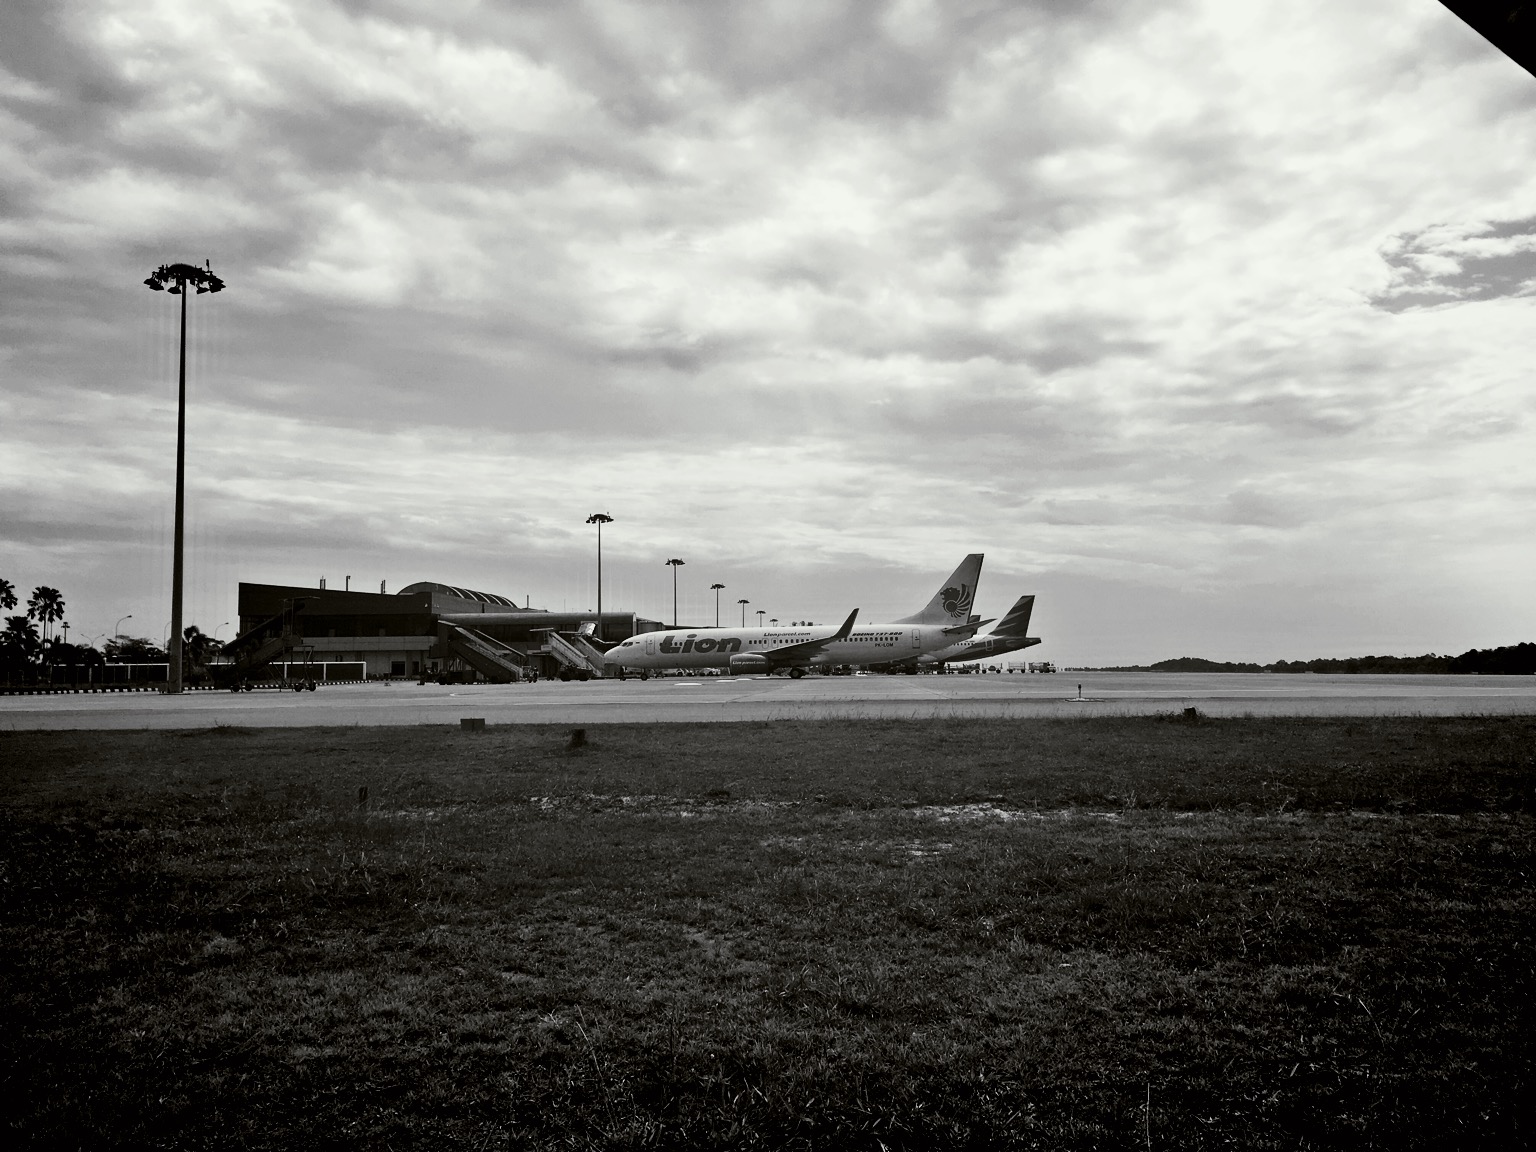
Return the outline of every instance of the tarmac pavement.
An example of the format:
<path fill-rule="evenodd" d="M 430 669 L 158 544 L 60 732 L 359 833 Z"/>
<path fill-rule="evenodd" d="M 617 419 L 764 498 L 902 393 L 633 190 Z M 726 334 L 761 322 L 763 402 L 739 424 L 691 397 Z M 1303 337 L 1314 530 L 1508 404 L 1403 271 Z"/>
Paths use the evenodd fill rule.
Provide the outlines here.
<path fill-rule="evenodd" d="M 1291 674 L 1084 673 L 1041 675 L 808 676 L 798 681 L 781 676 L 689 677 L 500 685 L 419 685 L 411 681 L 322 686 L 316 691 L 195 692 L 173 697 L 145 692 L 0 697 L 0 729 L 180 729 L 226 725 L 254 726 L 455 725 L 463 718 L 484 718 L 488 724 L 534 723 L 573 724 L 881 718 L 1006 718 L 1146 714 L 1195 708 L 1207 715 L 1435 715 L 1536 714 L 1536 676 L 1367 676 Z"/>

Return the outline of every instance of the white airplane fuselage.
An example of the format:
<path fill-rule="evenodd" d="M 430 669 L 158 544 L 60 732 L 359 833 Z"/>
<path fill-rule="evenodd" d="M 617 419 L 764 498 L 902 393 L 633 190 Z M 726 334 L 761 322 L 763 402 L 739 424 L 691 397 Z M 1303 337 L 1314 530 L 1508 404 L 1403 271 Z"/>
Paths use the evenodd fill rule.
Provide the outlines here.
<path fill-rule="evenodd" d="M 643 633 L 617 645 L 606 653 L 604 659 L 628 670 L 732 668 L 733 662 L 739 671 L 768 671 L 768 658 L 760 654 L 835 635 L 836 626 L 792 628 L 682 629 Z M 830 641 L 821 652 L 800 660 L 776 663 L 774 667 L 807 667 L 881 663 L 918 658 L 927 653 L 952 646 L 956 637 L 942 625 L 855 626 L 848 638 Z M 757 655 L 763 666 L 753 669 L 754 661 L 741 658 Z"/>

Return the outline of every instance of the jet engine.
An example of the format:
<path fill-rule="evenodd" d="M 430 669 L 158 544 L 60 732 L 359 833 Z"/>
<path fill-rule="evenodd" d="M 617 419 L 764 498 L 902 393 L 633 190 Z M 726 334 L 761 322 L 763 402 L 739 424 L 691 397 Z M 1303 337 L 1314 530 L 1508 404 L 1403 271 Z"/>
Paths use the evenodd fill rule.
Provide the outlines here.
<path fill-rule="evenodd" d="M 762 655 L 753 653 L 733 654 L 729 657 L 729 671 L 733 674 L 765 673 L 770 670 L 770 664 L 767 658 Z"/>

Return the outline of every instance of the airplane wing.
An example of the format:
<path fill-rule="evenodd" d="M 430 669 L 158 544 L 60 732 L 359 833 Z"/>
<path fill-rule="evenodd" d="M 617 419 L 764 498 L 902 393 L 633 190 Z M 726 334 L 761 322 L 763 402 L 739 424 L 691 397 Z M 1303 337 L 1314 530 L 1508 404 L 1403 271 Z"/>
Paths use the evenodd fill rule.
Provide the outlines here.
<path fill-rule="evenodd" d="M 792 664 L 806 661 L 822 652 L 828 644 L 847 638 L 850 634 L 859 610 L 855 608 L 839 629 L 832 635 L 822 638 L 797 643 L 762 652 L 762 655 L 775 665 Z"/>

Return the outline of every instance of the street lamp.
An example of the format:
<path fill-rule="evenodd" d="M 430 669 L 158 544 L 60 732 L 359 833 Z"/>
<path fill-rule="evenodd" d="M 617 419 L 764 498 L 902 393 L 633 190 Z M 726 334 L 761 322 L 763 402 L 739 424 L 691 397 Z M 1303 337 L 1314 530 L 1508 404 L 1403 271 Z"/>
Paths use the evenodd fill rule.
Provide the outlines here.
<path fill-rule="evenodd" d="M 121 625 L 124 620 L 133 618 L 132 614 L 128 614 L 118 620 L 113 634 L 115 639 L 122 636 Z"/>
<path fill-rule="evenodd" d="M 769 622 L 771 626 L 778 626 L 778 618 L 770 618 Z"/>
<path fill-rule="evenodd" d="M 762 629 L 763 623 L 763 618 L 765 614 L 765 610 L 756 610 L 756 614 L 758 615 L 759 619 L 759 623 L 758 627 Z"/>
<path fill-rule="evenodd" d="M 222 291 L 225 283 L 207 267 L 200 269 L 187 264 L 160 265 L 143 283 L 153 291 L 165 291 L 181 296 L 180 348 L 178 378 L 178 412 L 173 559 L 172 616 L 171 627 L 178 642 L 182 634 L 184 524 L 184 469 L 185 445 L 187 288 L 194 288 L 197 294 Z M 182 692 L 182 644 L 170 644 L 167 693 L 178 694 Z"/>
<path fill-rule="evenodd" d="M 710 585 L 710 588 L 716 592 L 715 601 L 715 627 L 719 629 L 719 591 L 726 587 L 722 584 L 717 582 Z"/>
<path fill-rule="evenodd" d="M 217 626 L 215 630 L 214 637 L 216 643 L 218 639 L 218 632 L 223 626 L 228 626 L 230 622 L 226 621 Z"/>
<path fill-rule="evenodd" d="M 742 606 L 741 608 L 741 626 L 745 628 L 745 607 L 750 601 L 746 599 L 740 599 L 737 603 Z"/>
<path fill-rule="evenodd" d="M 673 628 L 678 627 L 677 569 L 685 563 L 682 559 L 672 558 L 665 562 L 667 565 L 672 567 L 673 572 L 674 594 L 674 619 Z"/>
<path fill-rule="evenodd" d="M 603 524 L 612 522 L 613 518 L 605 513 L 593 513 L 588 517 L 586 523 L 597 525 L 597 620 L 595 632 L 596 639 L 603 641 L 601 534 Z"/>

